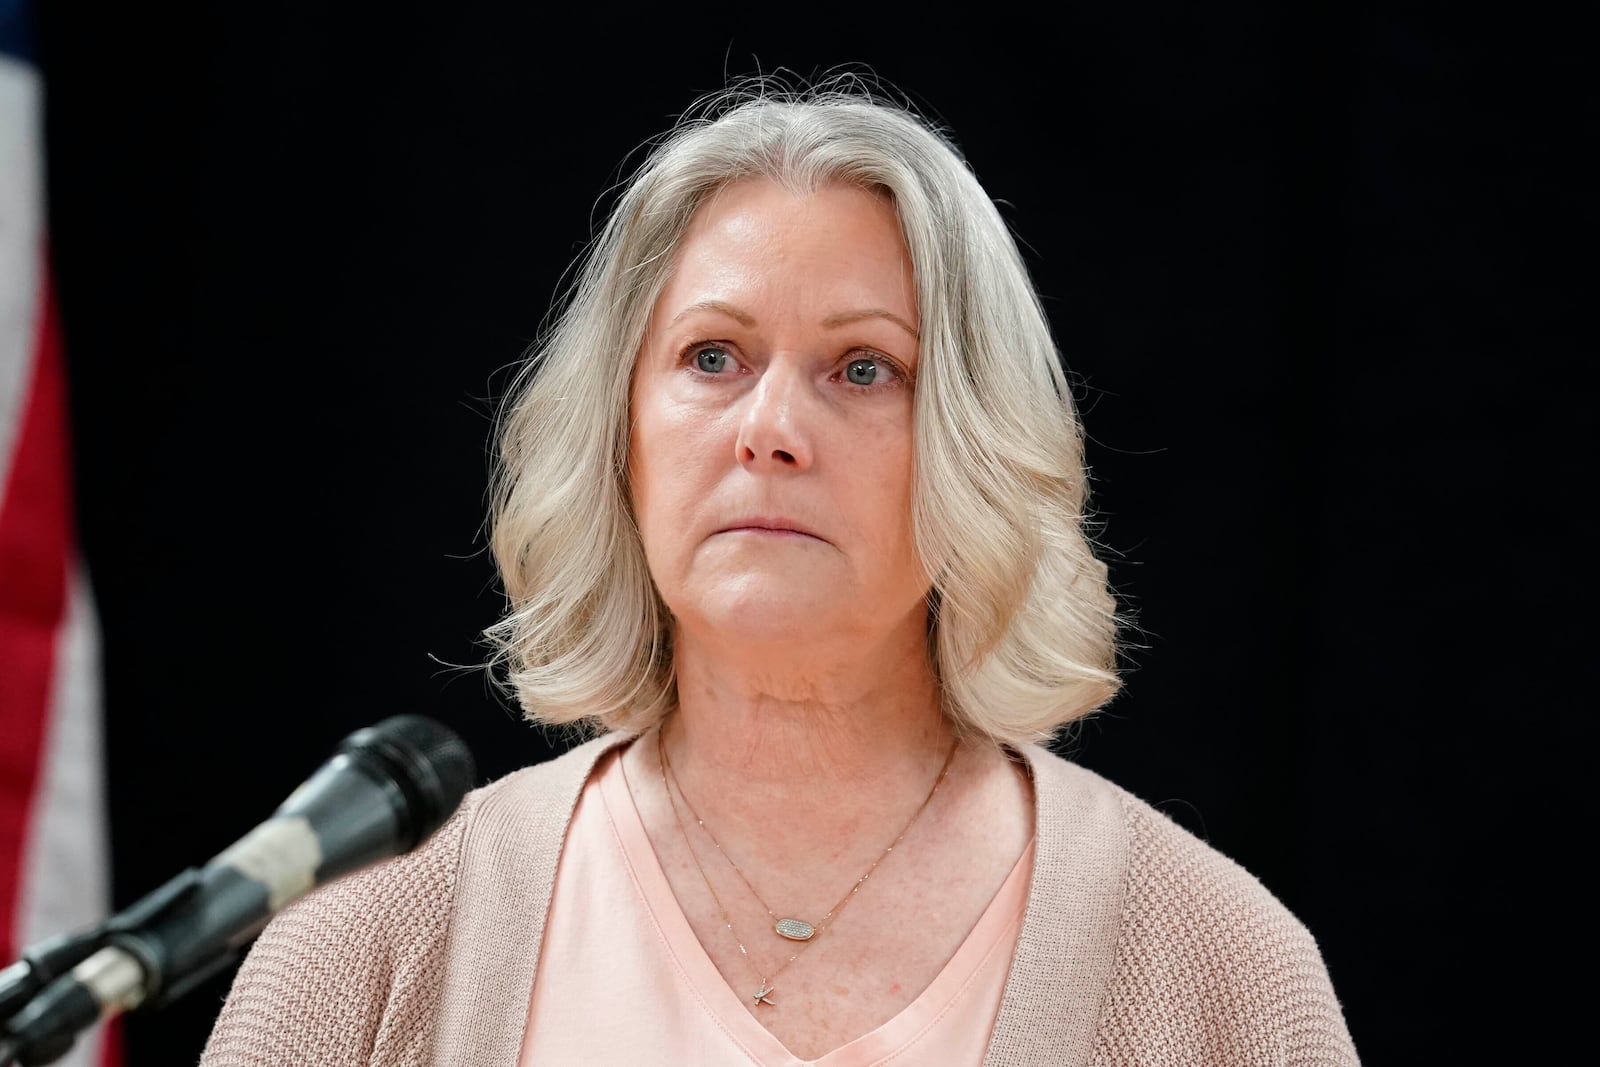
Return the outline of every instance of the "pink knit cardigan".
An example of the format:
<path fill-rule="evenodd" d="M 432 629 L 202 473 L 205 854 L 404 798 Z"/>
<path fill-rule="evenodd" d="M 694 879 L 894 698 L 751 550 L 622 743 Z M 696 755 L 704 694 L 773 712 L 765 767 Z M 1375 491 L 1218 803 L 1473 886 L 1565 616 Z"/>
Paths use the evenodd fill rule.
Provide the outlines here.
<path fill-rule="evenodd" d="M 1354 1065 L 1358 1059 L 1317 946 L 1308 931 L 1250 874 L 1143 802 L 1105 780 L 1038 747 L 1021 749 L 1033 776 L 1037 819 L 1036 852 L 1026 914 L 985 1062 L 989 1065 Z M 626 739 L 610 734 L 470 793 L 452 819 L 418 850 L 316 891 L 278 915 L 253 947 L 231 990 L 202 1057 L 202 1067 L 514 1065 L 517 1060 L 558 859 L 569 816 L 599 754 Z"/>

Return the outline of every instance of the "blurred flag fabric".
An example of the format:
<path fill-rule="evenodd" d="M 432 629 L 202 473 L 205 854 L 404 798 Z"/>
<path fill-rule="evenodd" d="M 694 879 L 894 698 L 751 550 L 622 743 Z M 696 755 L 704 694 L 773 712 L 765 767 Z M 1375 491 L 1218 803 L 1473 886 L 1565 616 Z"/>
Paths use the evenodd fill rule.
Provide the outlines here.
<path fill-rule="evenodd" d="M 110 904 L 108 835 L 104 801 L 98 627 L 76 544 L 67 423 L 67 400 L 61 334 L 48 263 L 44 205 L 43 94 L 28 0 L 0 0 L 0 968 L 16 959 L 25 948 L 48 936 L 80 929 L 104 917 Z M 97 1028 L 84 1034 L 60 1064 L 86 1067 L 120 1063 L 115 1034 Z"/>

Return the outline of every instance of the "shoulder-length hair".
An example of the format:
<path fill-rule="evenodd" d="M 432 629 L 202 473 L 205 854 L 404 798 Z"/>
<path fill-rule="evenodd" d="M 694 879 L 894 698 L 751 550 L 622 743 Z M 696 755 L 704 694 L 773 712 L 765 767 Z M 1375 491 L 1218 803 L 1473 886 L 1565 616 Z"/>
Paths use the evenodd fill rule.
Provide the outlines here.
<path fill-rule="evenodd" d="M 654 148 L 628 183 L 580 266 L 563 310 L 532 351 L 501 414 L 499 464 L 492 491 L 492 544 L 510 609 L 486 634 L 527 717 L 544 724 L 584 724 L 638 734 L 676 707 L 671 619 L 652 582 L 632 511 L 627 469 L 630 380 L 650 312 L 672 269 L 675 252 L 698 206 L 731 181 L 763 176 L 802 194 L 829 183 L 850 183 L 886 194 L 894 204 L 914 268 L 922 348 L 915 394 L 913 516 L 915 543 L 930 577 L 929 648 L 947 716 L 960 731 L 1015 745 L 1044 739 L 1109 699 L 1119 684 L 1114 670 L 1117 618 L 1104 564 L 1092 554 L 1085 527 L 1087 484 L 1080 424 L 1047 320 L 1006 224 L 951 142 L 915 114 L 852 86 L 779 93 L 762 86 L 719 94 L 692 109 Z"/>

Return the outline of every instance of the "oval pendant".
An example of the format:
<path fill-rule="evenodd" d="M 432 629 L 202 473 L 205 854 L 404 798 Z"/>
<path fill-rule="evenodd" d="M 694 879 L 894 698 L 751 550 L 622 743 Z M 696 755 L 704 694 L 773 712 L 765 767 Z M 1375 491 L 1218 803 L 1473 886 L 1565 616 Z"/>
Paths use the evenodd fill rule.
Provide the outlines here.
<path fill-rule="evenodd" d="M 802 920 L 794 918 L 784 918 L 778 920 L 774 927 L 776 933 L 787 939 L 797 941 L 806 941 L 815 935 L 815 928 L 810 924 Z"/>

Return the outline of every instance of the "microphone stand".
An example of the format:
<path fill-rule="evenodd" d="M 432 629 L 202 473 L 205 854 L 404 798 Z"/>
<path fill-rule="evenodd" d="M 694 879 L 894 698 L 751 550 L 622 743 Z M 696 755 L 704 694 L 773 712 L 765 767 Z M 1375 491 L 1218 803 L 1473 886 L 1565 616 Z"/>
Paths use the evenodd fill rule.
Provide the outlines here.
<path fill-rule="evenodd" d="M 148 975 L 159 972 L 143 947 L 125 936 L 177 908 L 200 886 L 200 869 L 189 868 L 112 918 L 79 933 L 50 938 L 26 950 L 22 959 L 0 971 L 0 1067 L 9 1067 L 14 1063 L 34 1067 L 55 1062 L 70 1050 L 78 1033 L 110 1013 L 91 1000 L 71 976 L 74 967 L 108 946 L 126 948 Z M 177 998 L 230 963 L 237 955 L 228 951 L 191 974 L 185 975 L 139 1007 L 159 1007 Z"/>
<path fill-rule="evenodd" d="M 53 1062 L 71 1047 L 72 1037 L 58 1050 L 51 1048 L 37 1049 L 47 1058 L 35 1058 L 35 1052 L 22 1037 L 10 1034 L 10 1023 L 13 1017 L 25 1010 L 47 985 L 101 948 L 108 934 L 108 924 L 102 923 L 85 931 L 52 937 L 27 949 L 21 958 L 0 972 L 0 1067 L 10 1067 L 13 1063 L 42 1064 Z"/>
<path fill-rule="evenodd" d="M 84 931 L 50 938 L 27 949 L 19 960 L 0 971 L 0 1027 L 4 1027 L 47 983 L 68 971 L 103 946 L 108 931 L 105 922 Z"/>

